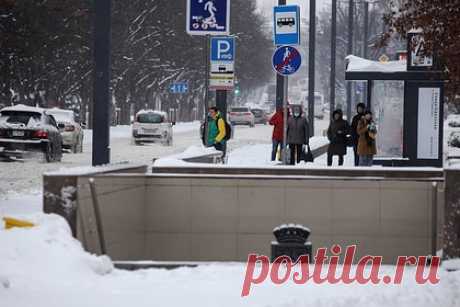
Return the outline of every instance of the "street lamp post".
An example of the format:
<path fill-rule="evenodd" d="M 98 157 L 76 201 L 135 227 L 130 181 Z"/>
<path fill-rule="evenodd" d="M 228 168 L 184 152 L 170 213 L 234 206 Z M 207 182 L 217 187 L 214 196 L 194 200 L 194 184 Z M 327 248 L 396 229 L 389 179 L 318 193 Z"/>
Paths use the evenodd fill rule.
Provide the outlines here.
<path fill-rule="evenodd" d="M 315 103 L 315 49 L 316 41 L 316 0 L 310 0 L 310 9 L 309 32 L 309 85 L 308 108 L 309 109 L 308 116 L 309 126 L 310 135 L 314 136 L 314 117 L 315 109 L 314 111 Z"/>
<path fill-rule="evenodd" d="M 331 60 L 330 83 L 330 105 L 329 107 L 331 115 L 335 108 L 336 80 L 336 49 L 337 27 L 337 0 L 332 0 L 332 9 L 331 32 Z"/>
<path fill-rule="evenodd" d="M 353 0 L 349 0 L 348 21 L 348 41 L 347 52 L 350 56 L 353 52 L 353 36 L 354 14 L 354 2 Z M 351 111 L 352 105 L 352 85 L 350 81 L 348 81 L 347 84 L 346 103 L 347 101 L 347 120 L 351 120 L 352 109 Z"/>
<path fill-rule="evenodd" d="M 111 39 L 111 0 L 99 0 L 94 2 L 94 9 L 95 14 L 94 19 L 94 79 L 93 112 L 93 141 L 92 164 L 93 166 L 106 164 L 110 163 L 110 123 L 111 97 L 110 93 Z"/>

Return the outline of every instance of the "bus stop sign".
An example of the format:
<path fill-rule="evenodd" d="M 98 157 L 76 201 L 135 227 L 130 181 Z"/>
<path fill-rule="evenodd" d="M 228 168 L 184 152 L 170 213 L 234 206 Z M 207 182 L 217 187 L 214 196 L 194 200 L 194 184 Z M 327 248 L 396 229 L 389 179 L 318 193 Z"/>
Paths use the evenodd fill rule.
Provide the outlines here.
<path fill-rule="evenodd" d="M 283 5 L 274 7 L 274 42 L 276 46 L 285 45 L 300 45 L 300 10 L 299 6 L 295 5 Z"/>

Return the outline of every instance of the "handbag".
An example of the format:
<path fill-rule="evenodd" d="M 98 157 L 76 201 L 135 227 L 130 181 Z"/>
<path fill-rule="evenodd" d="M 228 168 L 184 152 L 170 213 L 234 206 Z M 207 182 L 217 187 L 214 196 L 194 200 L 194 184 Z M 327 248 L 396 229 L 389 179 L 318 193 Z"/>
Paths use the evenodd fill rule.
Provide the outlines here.
<path fill-rule="evenodd" d="M 309 145 L 306 146 L 307 151 L 305 152 L 304 153 L 304 161 L 307 162 L 314 162 L 314 157 Z"/>
<path fill-rule="evenodd" d="M 351 135 L 347 135 L 345 138 L 345 143 L 346 147 L 354 147 L 353 137 Z"/>

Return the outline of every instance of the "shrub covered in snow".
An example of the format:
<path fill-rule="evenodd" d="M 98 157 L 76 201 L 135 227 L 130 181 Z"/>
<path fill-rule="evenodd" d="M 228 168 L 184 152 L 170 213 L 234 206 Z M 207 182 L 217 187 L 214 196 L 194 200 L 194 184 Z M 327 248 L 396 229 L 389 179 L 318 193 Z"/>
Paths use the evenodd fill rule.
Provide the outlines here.
<path fill-rule="evenodd" d="M 454 147 L 459 147 L 460 149 L 460 132 L 452 132 L 450 135 L 449 140 L 448 142 L 449 146 Z"/>
<path fill-rule="evenodd" d="M 449 116 L 447 120 L 449 127 L 456 128 L 460 128 L 460 115 L 454 114 Z"/>

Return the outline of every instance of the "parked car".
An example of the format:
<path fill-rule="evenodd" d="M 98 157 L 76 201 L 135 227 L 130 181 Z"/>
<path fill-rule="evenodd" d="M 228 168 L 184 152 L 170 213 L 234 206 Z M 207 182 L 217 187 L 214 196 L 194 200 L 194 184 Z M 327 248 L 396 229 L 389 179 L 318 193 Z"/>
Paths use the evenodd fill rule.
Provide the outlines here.
<path fill-rule="evenodd" d="M 167 146 L 172 146 L 173 138 L 172 129 L 173 123 L 170 122 L 166 113 L 160 111 L 150 110 L 141 110 L 136 114 L 132 129 L 132 135 L 134 144 L 138 145 L 144 143 L 161 143 Z"/>
<path fill-rule="evenodd" d="M 262 124 L 266 125 L 267 123 L 267 115 L 265 111 L 261 109 L 259 109 L 253 108 L 255 109 L 251 109 L 251 111 L 254 116 L 255 120 L 254 119 L 255 124 Z"/>
<path fill-rule="evenodd" d="M 47 113 L 53 116 L 57 122 L 63 141 L 63 148 L 69 149 L 74 153 L 83 153 L 83 142 L 84 134 L 83 130 L 81 126 L 76 120 L 74 112 L 69 110 L 65 110 L 57 108 L 47 110 Z"/>
<path fill-rule="evenodd" d="M 255 117 L 254 115 L 248 107 L 235 107 L 230 109 L 228 120 L 233 126 L 236 125 L 249 125 L 250 127 L 254 127 L 255 125 Z"/>
<path fill-rule="evenodd" d="M 61 161 L 62 157 L 62 137 L 60 133 L 56 122 L 53 116 L 46 113 L 47 112 L 43 109 L 21 105 L 17 105 L 12 107 L 7 107 L 0 110 L 0 156 L 11 158 L 25 158 L 32 157 L 39 154 L 44 162 Z"/>

